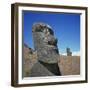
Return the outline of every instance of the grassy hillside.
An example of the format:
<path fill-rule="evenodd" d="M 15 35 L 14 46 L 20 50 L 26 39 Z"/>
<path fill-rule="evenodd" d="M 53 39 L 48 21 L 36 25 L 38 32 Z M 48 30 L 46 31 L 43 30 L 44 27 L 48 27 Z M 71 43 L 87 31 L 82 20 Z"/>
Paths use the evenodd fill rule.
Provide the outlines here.
<path fill-rule="evenodd" d="M 33 66 L 37 61 L 37 56 L 36 52 L 35 52 L 30 48 L 28 46 L 24 45 L 24 55 L 23 68 L 23 76 L 25 77 L 29 77 L 30 75 L 30 71 Z"/>
<path fill-rule="evenodd" d="M 79 75 L 80 73 L 80 56 L 64 56 L 60 55 L 60 59 L 58 63 L 60 70 L 61 74 L 64 75 Z M 37 61 L 37 52 L 34 51 L 26 45 L 24 45 L 24 54 L 23 69 L 23 76 L 25 77 L 29 77 L 30 75 L 30 71 L 33 66 Z"/>
<path fill-rule="evenodd" d="M 63 76 L 64 75 L 79 75 L 80 73 L 80 56 L 60 56 L 60 60 L 58 64 L 61 72 Z"/>

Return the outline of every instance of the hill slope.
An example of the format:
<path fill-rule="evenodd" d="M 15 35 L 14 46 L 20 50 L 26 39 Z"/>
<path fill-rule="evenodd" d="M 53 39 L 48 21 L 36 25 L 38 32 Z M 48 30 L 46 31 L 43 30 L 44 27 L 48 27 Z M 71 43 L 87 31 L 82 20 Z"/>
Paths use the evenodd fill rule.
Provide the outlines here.
<path fill-rule="evenodd" d="M 60 55 L 60 59 L 58 63 L 59 68 L 61 73 L 61 75 L 79 75 L 80 73 L 80 56 L 66 56 Z M 23 69 L 23 76 L 26 77 L 30 77 L 31 75 L 30 74 L 31 70 L 35 63 L 37 63 L 37 52 L 36 52 L 32 49 L 30 48 L 26 45 L 24 45 L 24 54 Z"/>

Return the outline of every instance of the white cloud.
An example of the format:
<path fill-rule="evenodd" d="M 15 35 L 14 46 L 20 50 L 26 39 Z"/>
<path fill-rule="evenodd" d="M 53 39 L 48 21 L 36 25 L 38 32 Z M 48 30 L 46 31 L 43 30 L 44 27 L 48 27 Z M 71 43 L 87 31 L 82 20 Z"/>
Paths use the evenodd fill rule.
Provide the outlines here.
<path fill-rule="evenodd" d="M 61 53 L 59 50 L 59 54 L 62 55 L 67 56 L 67 53 Z"/>
<path fill-rule="evenodd" d="M 73 53 L 72 51 L 72 56 L 80 56 L 80 51 L 74 51 Z M 61 53 L 59 54 L 67 56 L 67 53 Z"/>
<path fill-rule="evenodd" d="M 72 56 L 80 56 L 80 51 L 76 51 L 72 53 Z"/>

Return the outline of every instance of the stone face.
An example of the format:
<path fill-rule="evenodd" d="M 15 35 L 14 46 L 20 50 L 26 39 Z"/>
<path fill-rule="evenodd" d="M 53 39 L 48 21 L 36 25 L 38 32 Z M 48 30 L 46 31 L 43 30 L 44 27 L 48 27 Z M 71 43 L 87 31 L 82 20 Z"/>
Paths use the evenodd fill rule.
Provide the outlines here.
<path fill-rule="evenodd" d="M 49 25 L 42 23 L 35 23 L 32 28 L 33 36 L 35 50 L 37 51 L 37 61 L 38 61 L 33 67 L 31 70 L 31 76 L 48 76 L 61 75 L 58 65 L 59 57 L 60 57 L 59 54 L 57 44 L 58 40 L 55 38 L 54 33 L 52 29 Z"/>
<path fill-rule="evenodd" d="M 59 59 L 59 54 L 57 44 L 57 40 L 54 35 L 54 33 L 52 29 L 49 25 L 42 23 L 35 23 L 33 26 L 33 31 L 32 29 L 33 33 L 34 43 L 35 49 L 37 52 L 37 54 L 38 60 L 46 63 L 57 63 Z"/>

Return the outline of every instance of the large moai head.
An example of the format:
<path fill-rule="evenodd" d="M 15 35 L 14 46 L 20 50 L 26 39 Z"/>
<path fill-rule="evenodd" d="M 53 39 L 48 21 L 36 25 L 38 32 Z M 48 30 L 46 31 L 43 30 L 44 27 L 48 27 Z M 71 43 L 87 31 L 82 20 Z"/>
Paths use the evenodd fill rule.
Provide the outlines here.
<path fill-rule="evenodd" d="M 49 25 L 42 23 L 35 23 L 32 28 L 34 43 L 35 49 L 37 52 L 38 60 L 46 63 L 57 63 L 59 59 L 59 54 L 57 44 L 57 40 L 54 36 L 54 33 L 52 29 Z"/>

